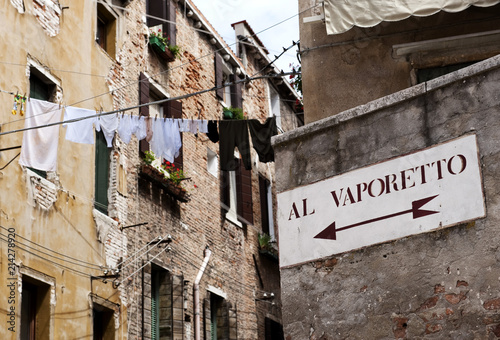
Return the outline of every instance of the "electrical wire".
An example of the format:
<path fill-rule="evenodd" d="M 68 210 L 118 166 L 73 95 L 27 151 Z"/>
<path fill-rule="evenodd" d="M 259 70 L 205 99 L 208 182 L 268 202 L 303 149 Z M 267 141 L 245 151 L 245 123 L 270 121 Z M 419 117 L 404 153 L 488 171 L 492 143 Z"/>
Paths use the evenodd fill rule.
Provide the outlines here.
<path fill-rule="evenodd" d="M 83 272 L 75 269 L 73 267 L 69 267 L 59 263 L 50 260 L 38 254 L 32 252 L 24 248 L 17 246 L 15 247 L 18 249 L 20 249 L 44 260 L 51 263 L 63 268 L 74 272 L 79 274 L 83 276 L 86 276 L 90 278 L 92 275 Z M 9 241 L 8 240 L 3 238 L 1 234 L 0 236 L 0 240 L 9 243 Z"/>
<path fill-rule="evenodd" d="M 108 76 L 93 74 L 85 73 L 76 71 L 72 71 L 59 69 L 47 67 L 43 67 L 48 70 L 53 71 L 64 73 L 68 73 L 81 75 L 88 76 L 105 78 Z M 16 66 L 24 67 L 31 66 L 28 64 L 24 64 L 14 63 L 10 62 L 0 61 L 0 65 L 1 64 Z"/>
<path fill-rule="evenodd" d="M 41 248 L 54 253 L 58 255 L 66 257 L 77 262 L 73 262 L 68 260 L 63 259 L 49 253 L 44 252 L 24 243 L 16 242 L 16 246 L 19 243 L 27 247 L 46 255 L 50 256 L 59 260 L 91 269 L 112 269 L 107 267 L 91 263 L 78 259 L 72 257 L 58 252 L 43 246 L 26 238 L 22 236 L 15 232 L 16 237 L 18 237 L 31 243 L 36 245 Z M 0 229 L 1 228 L 5 230 L 8 231 L 8 229 L 0 225 Z M 0 233 L 0 236 L 8 237 L 7 236 Z"/>

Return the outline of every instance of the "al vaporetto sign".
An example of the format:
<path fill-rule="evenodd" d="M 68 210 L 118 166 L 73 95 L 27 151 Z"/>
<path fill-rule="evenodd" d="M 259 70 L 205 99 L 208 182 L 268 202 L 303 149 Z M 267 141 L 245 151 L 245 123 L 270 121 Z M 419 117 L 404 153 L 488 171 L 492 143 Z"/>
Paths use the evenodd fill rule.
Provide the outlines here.
<path fill-rule="evenodd" d="M 278 217 L 280 237 L 280 265 L 284 267 L 317 259 L 355 249 L 453 225 L 485 216 L 485 211 L 478 156 L 478 149 L 475 135 L 468 135 L 463 137 L 420 151 L 346 173 L 315 183 L 278 194 Z"/>

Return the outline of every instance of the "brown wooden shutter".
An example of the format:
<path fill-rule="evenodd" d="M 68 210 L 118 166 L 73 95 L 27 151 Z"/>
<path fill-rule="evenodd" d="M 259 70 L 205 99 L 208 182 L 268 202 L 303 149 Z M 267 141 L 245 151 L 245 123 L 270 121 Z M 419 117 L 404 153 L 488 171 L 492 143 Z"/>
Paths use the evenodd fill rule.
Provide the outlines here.
<path fill-rule="evenodd" d="M 139 104 L 144 104 L 150 102 L 149 91 L 149 81 L 146 75 L 140 72 L 139 83 Z M 144 139 L 139 142 L 139 148 L 141 156 L 145 151 L 149 151 L 150 147 L 148 142 Z M 140 116 L 149 116 L 149 106 L 144 106 L 139 109 Z"/>
<path fill-rule="evenodd" d="M 146 0 L 146 13 L 152 16 L 163 19 L 167 19 L 166 0 Z M 147 17 L 147 26 L 150 27 L 162 24 L 164 26 L 165 22 L 161 20 L 155 18 Z"/>
<path fill-rule="evenodd" d="M 246 170 L 240 158 L 239 162 L 239 166 L 236 171 L 237 193 L 237 208 L 238 220 L 243 223 L 248 224 L 253 224 L 253 213 L 252 190 L 252 185 L 251 170 Z"/>
<path fill-rule="evenodd" d="M 237 83 L 239 84 L 234 84 L 230 86 L 231 91 L 231 106 L 234 107 L 243 108 L 242 97 L 242 90 L 241 83 Z M 234 82 L 239 79 L 234 75 L 230 75 L 230 82 Z"/>
<path fill-rule="evenodd" d="M 269 228 L 270 227 L 269 222 L 268 199 L 267 193 L 268 181 L 268 180 L 260 176 L 259 177 L 259 189 L 260 199 L 261 215 L 262 231 L 267 234 L 270 235 Z"/>
<path fill-rule="evenodd" d="M 183 276 L 178 276 L 172 275 L 172 310 L 173 324 L 172 331 L 174 339 L 183 339 L 184 321 L 184 299 L 183 295 L 184 291 L 184 285 L 183 287 L 184 280 Z"/>
<path fill-rule="evenodd" d="M 237 314 L 236 305 L 233 309 L 231 304 L 227 304 L 229 305 L 229 340 L 237 340 Z"/>
<path fill-rule="evenodd" d="M 166 118 L 174 118 L 178 119 L 182 118 L 182 102 L 180 101 L 170 100 L 172 101 L 165 102 L 163 105 L 164 114 Z M 181 148 L 179 152 L 179 156 L 174 159 L 174 163 L 177 168 L 182 169 L 183 167 L 183 148 L 181 145 Z M 181 134 L 181 142 L 182 140 L 182 132 Z"/>
<path fill-rule="evenodd" d="M 223 64 L 222 57 L 217 53 L 215 53 L 215 86 L 221 88 L 216 89 L 216 97 L 221 100 L 223 100 L 224 96 L 224 89 L 225 88 L 221 87 L 223 84 L 223 70 L 222 66 Z"/>
<path fill-rule="evenodd" d="M 221 203 L 226 206 L 222 206 L 222 214 L 225 214 L 230 204 L 230 191 L 229 176 L 229 172 L 227 171 L 221 171 Z"/>
<path fill-rule="evenodd" d="M 169 42 L 170 45 L 176 45 L 176 36 L 177 28 L 175 22 L 176 24 L 176 9 L 175 4 L 171 1 L 173 0 L 166 0 L 166 18 L 169 22 L 165 23 L 164 26 L 164 30 L 170 39 Z"/>

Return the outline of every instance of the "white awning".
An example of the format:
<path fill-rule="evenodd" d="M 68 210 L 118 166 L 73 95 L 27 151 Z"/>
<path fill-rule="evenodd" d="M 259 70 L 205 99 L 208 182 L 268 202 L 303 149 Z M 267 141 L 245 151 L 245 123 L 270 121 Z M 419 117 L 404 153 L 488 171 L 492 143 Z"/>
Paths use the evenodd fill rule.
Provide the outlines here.
<path fill-rule="evenodd" d="M 480 7 L 487 7 L 492 6 L 500 2 L 500 0 L 325 0 L 324 6 L 326 27 L 328 34 L 339 34 L 347 31 L 354 26 L 363 27 L 372 27 L 383 21 L 397 21 L 405 19 L 411 16 L 429 16 L 443 10 L 447 12 L 459 12 L 467 8 L 472 5 Z"/>

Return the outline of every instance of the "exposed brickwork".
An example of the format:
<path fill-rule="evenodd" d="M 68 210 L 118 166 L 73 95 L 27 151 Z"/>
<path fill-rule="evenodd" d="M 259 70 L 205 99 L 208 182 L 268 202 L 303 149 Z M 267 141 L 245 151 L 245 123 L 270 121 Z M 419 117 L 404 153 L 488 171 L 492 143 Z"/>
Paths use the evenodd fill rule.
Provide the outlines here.
<path fill-rule="evenodd" d="M 487 310 L 496 310 L 500 309 L 500 298 L 496 298 L 484 302 L 483 305 L 483 307 Z"/>
<path fill-rule="evenodd" d="M 400 317 L 396 316 L 397 317 L 393 317 L 393 321 L 395 324 L 393 331 L 395 339 L 405 339 L 406 337 L 406 330 L 408 326 L 408 321 L 409 319 L 404 317 Z"/>
<path fill-rule="evenodd" d="M 200 268 L 205 247 L 210 247 L 212 255 L 200 284 L 200 297 L 202 302 L 208 295 L 207 286 L 215 287 L 225 294 L 228 310 L 225 314 L 228 339 L 263 339 L 265 335 L 265 317 L 271 317 L 281 323 L 279 266 L 277 262 L 260 254 L 258 250 L 258 234 L 262 232 L 260 213 L 259 175 L 274 181 L 274 164 L 257 163 L 256 152 L 252 148 L 252 191 L 254 224 L 239 226 L 225 219 L 221 213 L 220 176 L 216 177 L 207 171 L 207 149 L 219 154 L 219 144 L 210 142 L 204 134 L 183 133 L 183 169 L 189 179 L 182 183 L 191 195 L 191 202 L 180 203 L 159 186 L 140 176 L 139 142 L 134 138 L 126 145 L 118 138 L 115 142 L 111 157 L 109 191 L 109 216 L 116 220 L 119 226 L 124 226 L 147 222 L 149 224 L 124 230 L 127 240 L 128 253 L 131 257 L 122 274 L 123 278 L 132 276 L 122 284 L 127 296 L 122 300 L 127 308 L 129 339 L 149 339 L 151 335 L 151 265 L 139 270 L 146 262 L 159 254 L 153 262 L 176 277 L 182 277 L 189 282 L 182 291 L 175 291 L 174 310 L 174 328 L 178 334 L 193 334 L 193 282 Z M 148 48 L 141 19 L 145 9 L 143 2 L 129 2 L 126 20 L 121 21 L 125 39 L 119 40 L 119 48 L 107 78 L 107 83 L 112 95 L 114 108 L 138 105 L 138 87 L 122 88 L 132 80 L 139 79 L 139 72 L 145 72 L 172 97 L 207 89 L 215 86 L 214 47 L 209 41 L 210 37 L 192 29 L 193 20 L 183 16 L 183 2 L 175 2 L 177 10 L 177 44 L 181 47 L 182 57 L 168 64 Z M 212 91 L 181 100 L 183 118 L 221 119 L 223 106 Z M 242 87 L 243 107 L 248 116 L 263 121 L 270 115 L 266 81 L 259 80 Z M 171 250 L 163 252 L 164 247 L 151 246 L 135 259 L 133 255 L 156 237 L 172 235 Z M 289 103 L 282 103 L 282 113 L 288 117 L 287 126 L 296 126 Z M 262 62 L 251 59 L 246 72 L 255 75 L 262 67 Z M 120 165 L 126 169 L 126 192 L 120 189 Z M 274 299 L 263 301 L 255 299 L 262 297 L 264 292 L 274 293 Z M 336 259 L 325 264 L 325 268 L 333 268 Z M 202 331 L 211 325 L 205 325 L 202 317 Z M 272 205 L 276 206 L 276 198 L 274 193 Z M 183 308 L 185 299 L 187 309 Z"/>
<path fill-rule="evenodd" d="M 462 292 L 458 293 L 460 294 L 450 293 L 452 294 L 447 294 L 445 295 L 445 299 L 450 303 L 454 305 L 455 305 L 462 301 L 466 299 L 467 297 L 466 293 Z"/>
<path fill-rule="evenodd" d="M 33 0 L 33 15 L 37 18 L 39 23 L 47 34 L 52 37 L 58 35 L 60 28 L 60 22 L 61 10 L 59 6 L 59 2 L 56 0 Z"/>
<path fill-rule="evenodd" d="M 24 1 L 25 0 L 10 0 L 11 4 L 17 9 L 19 13 L 23 13 L 25 12 Z"/>

